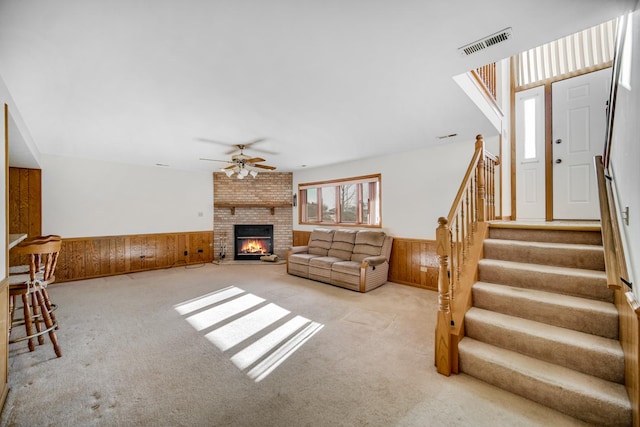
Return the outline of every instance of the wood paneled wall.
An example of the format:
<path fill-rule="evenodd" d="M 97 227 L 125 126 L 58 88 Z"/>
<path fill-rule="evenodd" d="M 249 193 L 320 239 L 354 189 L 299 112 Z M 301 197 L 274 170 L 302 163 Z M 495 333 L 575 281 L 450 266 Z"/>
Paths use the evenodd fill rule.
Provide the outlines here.
<path fill-rule="evenodd" d="M 9 168 L 8 191 L 9 229 L 9 233 L 14 234 L 20 234 L 25 233 L 30 237 L 41 235 L 42 225 L 41 200 L 41 170 L 20 168 Z M 25 263 L 26 258 L 20 259 L 19 256 L 10 253 L 10 265 L 16 265 Z"/>
<path fill-rule="evenodd" d="M 106 276 L 185 265 L 196 264 L 213 261 L 213 230 L 209 231 L 97 237 L 75 238 L 66 239 L 63 235 L 63 240 L 56 271 L 56 281 L 60 282 Z"/>
<path fill-rule="evenodd" d="M 306 231 L 302 231 L 294 230 L 293 233 L 293 246 L 304 246 L 308 244 L 311 233 L 312 232 Z"/>
<path fill-rule="evenodd" d="M 437 290 L 438 268 L 438 262 L 435 248 L 436 242 L 429 240 L 398 238 L 394 238 L 390 260 L 389 281 L 396 283 L 433 290 Z M 300 246 L 307 245 L 311 232 L 294 230 L 293 233 L 293 246 Z"/>
<path fill-rule="evenodd" d="M 393 282 L 432 290 L 437 290 L 438 286 L 438 260 L 436 252 L 436 242 L 429 240 L 410 239 L 402 238 L 394 238 L 390 261 L 389 280 Z"/>

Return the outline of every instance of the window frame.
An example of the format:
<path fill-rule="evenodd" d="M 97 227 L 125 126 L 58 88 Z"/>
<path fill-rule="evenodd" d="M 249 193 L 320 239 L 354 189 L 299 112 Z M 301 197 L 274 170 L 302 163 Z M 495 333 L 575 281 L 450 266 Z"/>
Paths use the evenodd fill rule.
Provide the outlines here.
<path fill-rule="evenodd" d="M 382 228 L 382 181 L 381 174 L 368 175 L 322 181 L 303 183 L 299 183 L 297 191 L 298 209 L 298 223 L 301 225 L 312 225 L 369 228 Z M 362 185 L 357 185 L 355 193 L 356 199 L 354 203 L 356 211 L 356 221 L 342 222 L 342 213 L 343 207 L 341 204 L 341 187 L 346 185 L 361 184 L 369 184 L 374 182 L 377 187 L 377 199 L 368 199 L 368 203 L 373 203 L 377 206 L 367 208 L 367 212 L 376 216 L 378 220 L 377 223 L 372 224 L 368 222 L 363 222 L 362 196 L 365 192 Z M 336 221 L 327 221 L 323 220 L 323 206 L 322 197 L 324 188 L 334 188 L 335 198 L 335 211 L 333 215 Z M 307 220 L 307 209 L 308 201 L 306 195 L 307 189 L 316 189 L 316 199 L 317 207 L 316 217 L 319 221 L 311 221 Z"/>

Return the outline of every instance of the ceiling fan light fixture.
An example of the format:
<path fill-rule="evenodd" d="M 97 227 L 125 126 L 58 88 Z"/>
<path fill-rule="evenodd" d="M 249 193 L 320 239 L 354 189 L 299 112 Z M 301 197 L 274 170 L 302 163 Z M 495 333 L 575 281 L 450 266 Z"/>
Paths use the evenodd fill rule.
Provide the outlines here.
<path fill-rule="evenodd" d="M 249 172 L 251 176 L 255 179 L 258 174 L 258 172 L 254 170 L 252 170 Z"/>
<path fill-rule="evenodd" d="M 243 167 L 239 173 L 242 177 L 246 177 L 249 173 L 250 172 L 246 169 L 244 168 Z"/>
<path fill-rule="evenodd" d="M 234 171 L 233 169 L 222 169 L 225 173 L 227 177 L 231 177 L 233 175 Z"/>
<path fill-rule="evenodd" d="M 237 174 L 237 179 L 243 179 L 246 177 L 242 174 Z"/>

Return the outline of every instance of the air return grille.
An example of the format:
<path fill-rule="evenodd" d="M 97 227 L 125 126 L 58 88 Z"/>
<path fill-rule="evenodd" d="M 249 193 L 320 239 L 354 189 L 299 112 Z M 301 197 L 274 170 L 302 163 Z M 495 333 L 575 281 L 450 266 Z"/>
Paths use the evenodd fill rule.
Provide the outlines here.
<path fill-rule="evenodd" d="M 486 37 L 482 39 L 472 43 L 464 46 L 458 49 L 462 56 L 467 56 L 491 46 L 500 43 L 507 41 L 511 37 L 512 33 L 512 28 L 508 28 L 501 31 Z"/>

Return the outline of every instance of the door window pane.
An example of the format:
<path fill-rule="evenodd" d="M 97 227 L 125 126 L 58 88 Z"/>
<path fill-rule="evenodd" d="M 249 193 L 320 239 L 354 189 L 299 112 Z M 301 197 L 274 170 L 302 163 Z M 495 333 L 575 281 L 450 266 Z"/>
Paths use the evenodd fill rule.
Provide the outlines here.
<path fill-rule="evenodd" d="M 523 104 L 524 114 L 524 159 L 532 159 L 536 158 L 536 98 L 530 98 L 525 100 Z"/>

